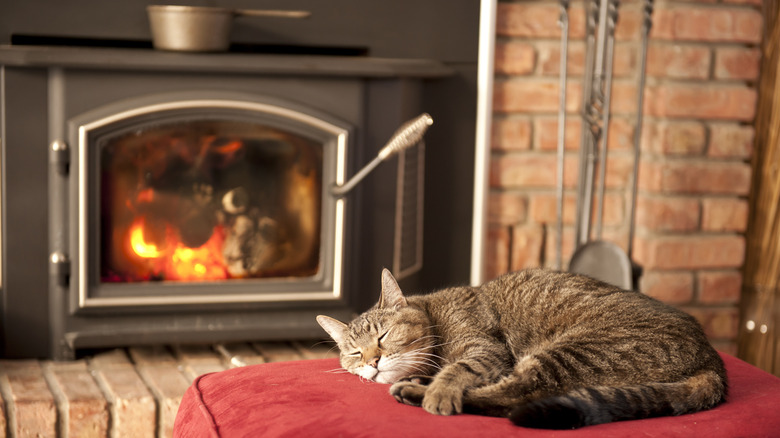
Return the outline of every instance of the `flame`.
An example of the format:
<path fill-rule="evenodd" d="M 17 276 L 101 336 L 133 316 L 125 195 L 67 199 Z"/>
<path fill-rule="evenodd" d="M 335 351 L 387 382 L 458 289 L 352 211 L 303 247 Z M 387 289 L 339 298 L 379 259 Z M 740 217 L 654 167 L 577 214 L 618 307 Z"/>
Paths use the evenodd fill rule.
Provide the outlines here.
<path fill-rule="evenodd" d="M 177 234 L 170 226 L 166 226 L 166 232 L 165 243 L 162 250 L 155 244 L 147 242 L 144 237 L 145 220 L 142 216 L 135 219 L 129 229 L 129 243 L 132 250 L 132 255 L 138 259 L 143 271 L 139 276 L 145 278 L 160 278 L 164 280 L 191 281 L 216 280 L 226 279 L 228 275 L 222 255 L 222 247 L 225 237 L 224 229 L 219 224 L 215 227 L 209 240 L 198 248 L 190 248 L 183 244 L 178 238 Z M 172 251 L 164 250 L 172 247 Z"/>
<path fill-rule="evenodd" d="M 243 147 L 243 143 L 240 141 L 232 141 L 222 146 L 214 147 L 217 153 L 224 154 L 228 154 L 233 153 L 239 150 Z"/>
<path fill-rule="evenodd" d="M 227 272 L 225 268 L 221 251 L 222 244 L 224 241 L 224 233 L 221 226 L 217 226 L 208 241 L 198 248 L 189 248 L 180 243 L 178 245 L 174 251 L 170 259 L 171 262 L 168 274 L 166 278 L 174 280 L 191 281 L 196 281 L 222 279 L 227 278 Z"/>
<path fill-rule="evenodd" d="M 142 217 L 136 219 L 130 229 L 130 243 L 133 250 L 137 255 L 143 258 L 157 258 L 162 256 L 163 252 L 159 251 L 157 245 L 145 242 L 143 233 L 145 222 Z"/>

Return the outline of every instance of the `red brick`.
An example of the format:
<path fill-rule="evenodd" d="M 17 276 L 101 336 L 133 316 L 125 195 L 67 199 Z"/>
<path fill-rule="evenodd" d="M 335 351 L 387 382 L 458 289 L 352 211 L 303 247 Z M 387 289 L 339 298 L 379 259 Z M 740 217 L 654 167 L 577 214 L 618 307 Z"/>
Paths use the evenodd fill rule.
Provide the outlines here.
<path fill-rule="evenodd" d="M 637 6 L 631 7 L 629 2 L 625 2 L 619 10 L 619 15 L 615 32 L 615 38 L 618 40 L 634 40 L 638 38 L 642 29 L 643 16 L 641 11 Z"/>
<path fill-rule="evenodd" d="M 742 274 L 737 271 L 706 271 L 698 273 L 698 301 L 704 304 L 737 304 L 740 298 L 742 282 Z"/>
<path fill-rule="evenodd" d="M 737 198 L 705 198 L 702 202 L 702 229 L 705 231 L 715 231 L 719 232 L 728 231 L 744 232 L 747 228 L 748 214 L 748 203 L 746 200 Z"/>
<path fill-rule="evenodd" d="M 531 194 L 529 211 L 531 220 L 535 223 L 544 224 L 557 224 L 557 197 L 553 194 Z M 625 211 L 624 198 L 622 194 L 606 193 L 604 207 L 603 224 L 606 226 L 613 226 L 621 224 L 625 217 Z M 576 215 L 576 198 L 574 194 L 567 193 L 564 197 L 564 203 L 563 214 L 564 224 L 569 225 L 574 224 Z M 594 202 L 593 221 L 595 222 L 596 214 Z"/>
<path fill-rule="evenodd" d="M 621 117 L 614 117 L 614 115 L 610 119 L 607 147 L 609 151 L 633 151 L 634 133 L 634 122 Z"/>
<path fill-rule="evenodd" d="M 560 29 L 558 22 L 560 15 L 560 10 L 557 4 L 549 3 L 534 3 L 530 4 L 524 3 L 505 3 L 501 2 L 497 4 L 496 25 L 496 31 L 497 35 L 520 37 L 540 37 L 547 38 L 560 36 Z"/>
<path fill-rule="evenodd" d="M 494 111 L 501 112 L 535 113 L 536 112 L 557 113 L 559 106 L 559 85 L 556 80 L 548 79 L 540 80 L 518 79 L 510 79 L 508 80 L 497 80 L 494 84 L 493 105 Z M 569 113 L 578 111 L 581 99 L 581 84 L 570 80 L 567 85 L 566 109 Z"/>
<path fill-rule="evenodd" d="M 640 196 L 637 201 L 636 222 L 639 227 L 654 231 L 690 231 L 697 230 L 699 226 L 700 214 L 700 208 L 698 199 L 685 198 L 653 197 Z"/>
<path fill-rule="evenodd" d="M 664 8 L 657 8 L 653 14 L 653 26 L 651 30 L 651 38 L 658 39 L 684 41 L 757 43 L 761 42 L 763 22 L 760 11 L 750 8 L 721 8 L 681 6 L 668 9 Z"/>
<path fill-rule="evenodd" d="M 176 346 L 172 348 L 183 369 L 183 373 L 190 383 L 196 378 L 201 375 L 224 370 L 228 368 L 223 364 L 222 359 L 211 347 L 204 345 L 198 345 L 194 346 Z"/>
<path fill-rule="evenodd" d="M 716 79 L 735 80 L 758 80 L 760 69 L 761 53 L 759 49 L 751 48 L 720 47 L 715 49 L 715 65 L 714 76 Z"/>
<path fill-rule="evenodd" d="M 178 362 L 186 364 L 218 364 L 222 363 L 222 359 L 220 355 L 215 352 L 210 346 L 204 345 L 182 345 L 178 346 L 174 346 L 173 350 Z"/>
<path fill-rule="evenodd" d="M 242 343 L 228 343 L 226 344 L 219 344 L 215 346 L 216 351 L 222 355 L 224 361 L 232 368 L 255 364 L 261 364 L 266 362 L 265 358 L 248 344 Z"/>
<path fill-rule="evenodd" d="M 637 66 L 637 51 L 635 45 L 620 43 L 616 43 L 615 54 L 613 61 L 613 77 L 617 78 L 626 77 L 630 77 L 635 73 Z M 561 54 L 560 43 L 552 43 L 542 42 L 537 44 L 539 52 L 538 59 L 541 74 L 545 76 L 553 76 L 558 77 L 560 73 L 560 58 Z M 585 55 L 585 44 L 580 41 L 571 41 L 568 48 L 567 65 L 567 73 L 572 76 L 582 76 L 584 73 Z"/>
<path fill-rule="evenodd" d="M 510 267 L 513 270 L 517 270 L 534 267 L 538 267 L 542 265 L 542 248 L 544 240 L 544 231 L 542 226 L 538 225 L 527 225 L 525 226 L 517 226 L 512 228 L 512 241 Z"/>
<path fill-rule="evenodd" d="M 556 154 L 508 154 L 500 156 L 493 156 L 491 162 L 490 181 L 491 187 L 516 188 L 547 187 L 555 187 L 557 180 L 557 159 Z M 606 188 L 625 188 L 630 182 L 630 177 L 633 170 L 632 155 L 621 154 L 613 154 L 608 157 L 606 171 Z M 564 187 L 570 188 L 576 186 L 578 175 L 578 157 L 574 154 L 567 154 L 564 163 Z"/>
<path fill-rule="evenodd" d="M 700 122 L 686 122 L 665 121 L 657 123 L 645 123 L 643 127 L 642 138 L 642 150 L 660 155 L 671 156 L 701 155 L 705 149 L 707 141 L 707 133 L 704 124 Z"/>
<path fill-rule="evenodd" d="M 138 347 L 133 347 L 128 350 L 131 358 L 134 363 L 139 366 L 167 364 L 176 364 L 176 360 L 170 352 L 163 346 L 136 346 Z"/>
<path fill-rule="evenodd" d="M 300 359 L 300 352 L 294 348 L 287 342 L 275 342 L 267 341 L 265 342 L 258 342 L 252 343 L 252 347 L 260 353 L 267 362 L 278 362 L 291 361 Z"/>
<path fill-rule="evenodd" d="M 745 240 L 743 236 L 722 235 L 718 236 L 702 235 L 687 235 L 685 236 L 639 237 L 635 241 L 635 257 L 638 263 L 648 269 L 688 269 L 711 268 L 736 268 L 741 267 L 744 260 L 745 248 Z"/>
<path fill-rule="evenodd" d="M 556 182 L 556 158 L 554 154 L 508 154 L 492 158 L 491 164 L 490 181 L 493 187 L 515 188 L 524 187 L 554 187 Z M 571 174 L 568 169 L 574 169 L 574 160 L 570 159 L 571 164 L 564 173 Z M 572 183 L 575 178 L 571 178 Z"/>
<path fill-rule="evenodd" d="M 557 198 L 555 194 L 549 193 L 531 194 L 529 205 L 529 215 L 532 222 L 540 224 L 557 224 Z M 563 214 L 563 224 L 570 225 L 575 222 L 576 210 L 576 198 L 574 194 L 570 193 L 564 193 Z"/>
<path fill-rule="evenodd" d="M 54 398 L 43 376 L 40 366 L 34 361 L 25 361 L 18 364 L 3 363 L 0 372 L 0 386 L 8 404 L 8 429 L 11 436 L 25 437 L 30 436 L 56 436 L 57 412 Z"/>
<path fill-rule="evenodd" d="M 739 318 L 738 309 L 734 307 L 698 308 L 687 308 L 683 308 L 698 320 L 702 325 L 707 336 L 711 339 L 724 340 L 732 340 L 736 339 L 739 322 Z"/>
<path fill-rule="evenodd" d="M 633 158 L 633 154 L 610 154 L 607 159 L 606 176 L 605 184 L 607 188 L 623 189 L 629 186 L 632 180 L 633 167 L 634 163 Z"/>
<path fill-rule="evenodd" d="M 547 151 L 557 151 L 558 133 L 558 117 L 536 117 L 534 120 L 534 135 L 533 143 L 535 149 Z M 578 150 L 581 142 L 581 118 L 567 115 L 565 127 L 565 135 L 564 148 L 567 150 Z"/>
<path fill-rule="evenodd" d="M 309 360 L 312 359 L 339 358 L 339 354 L 337 346 L 333 343 L 327 342 L 318 342 L 314 343 L 310 342 L 305 342 L 293 341 L 292 345 L 298 349 L 303 359 Z"/>
<path fill-rule="evenodd" d="M 640 279 L 640 285 L 639 290 L 645 294 L 670 304 L 683 304 L 691 302 L 694 294 L 693 287 L 693 274 L 690 272 L 677 272 L 649 271 L 644 273 Z"/>
<path fill-rule="evenodd" d="M 729 120 L 752 121 L 754 117 L 757 94 L 755 89 L 741 85 L 694 85 L 668 84 L 647 89 L 645 99 L 645 113 L 650 116 L 676 118 L 695 118 L 717 120 Z"/>
<path fill-rule="evenodd" d="M 157 365 L 139 366 L 138 371 L 154 395 L 157 401 L 158 411 L 158 431 L 160 437 L 168 437 L 173 436 L 173 427 L 176 415 L 183 396 L 189 386 L 189 382 L 185 378 L 179 371 L 177 364 L 163 364 Z"/>
<path fill-rule="evenodd" d="M 494 64 L 494 74 L 522 75 L 527 75 L 533 73 L 536 62 L 536 53 L 533 45 L 524 42 L 510 41 L 497 41 L 495 45 Z"/>
<path fill-rule="evenodd" d="M 202 375 L 217 372 L 223 371 L 229 368 L 220 363 L 188 363 L 184 365 L 182 371 L 186 379 L 191 383 L 198 377 Z"/>
<path fill-rule="evenodd" d="M 626 80 L 616 79 L 613 84 L 611 99 L 611 110 L 613 115 L 618 114 L 626 115 L 631 114 L 635 114 L 637 110 L 637 89 L 635 80 L 631 79 Z"/>
<path fill-rule="evenodd" d="M 94 374 L 110 405 L 111 419 L 111 437 L 131 437 L 154 436 L 156 428 L 156 407 L 154 398 L 133 367 L 125 364 L 112 363 L 102 368 L 93 368 Z M 91 366 L 95 366 L 94 361 Z"/>
<path fill-rule="evenodd" d="M 111 368 L 116 367 L 131 367 L 132 364 L 123 349 L 116 349 L 97 354 L 88 360 L 90 367 L 97 369 Z"/>
<path fill-rule="evenodd" d="M 648 76 L 663 77 L 677 79 L 708 79 L 710 68 L 710 49 L 704 46 L 675 44 L 651 44 L 648 49 L 647 72 Z"/>
<path fill-rule="evenodd" d="M 548 151 L 557 151 L 557 139 L 558 121 L 557 117 L 537 117 L 534 121 L 534 144 L 536 149 Z M 633 137 L 634 131 L 632 122 L 622 117 L 611 117 L 608 142 L 608 150 L 633 150 Z M 565 140 L 564 144 L 565 150 L 578 150 L 581 142 L 581 120 L 579 117 L 569 116 L 566 120 Z"/>
<path fill-rule="evenodd" d="M 509 151 L 528 150 L 531 146 L 531 123 L 529 119 L 516 117 L 506 117 L 500 118 L 494 118 L 492 126 L 492 143 L 491 148 L 495 150 L 504 150 Z"/>
<path fill-rule="evenodd" d="M 499 192 L 493 191 L 489 194 L 488 211 L 488 219 L 489 223 L 499 225 L 512 225 L 525 222 L 527 214 L 527 195 L 523 193 L 513 192 Z"/>
<path fill-rule="evenodd" d="M 602 233 L 601 239 L 607 241 L 611 242 L 618 246 L 622 251 L 627 252 L 628 233 L 626 227 L 605 227 Z M 595 239 L 595 228 L 592 233 L 591 239 Z"/>
<path fill-rule="evenodd" d="M 754 126 L 748 126 L 735 124 L 719 123 L 713 123 L 710 127 L 710 139 L 708 149 L 708 155 L 712 157 L 721 158 L 731 158 L 748 159 L 752 156 L 755 131 Z"/>
<path fill-rule="evenodd" d="M 617 41 L 635 40 L 638 38 L 642 20 L 642 16 L 638 4 L 631 4 L 631 1 L 621 6 L 615 33 Z M 584 38 L 585 30 L 585 15 L 583 3 L 577 2 L 571 4 L 569 11 L 570 39 L 576 40 L 580 40 Z M 551 36 L 560 36 L 559 32 Z"/>
<path fill-rule="evenodd" d="M 106 400 L 92 376 L 87 369 L 85 363 L 82 361 L 73 363 L 56 363 L 48 364 L 46 368 L 48 379 L 60 409 L 60 422 L 61 436 L 80 437 L 107 437 L 109 416 Z M 81 364 L 80 369 L 72 367 L 75 364 Z"/>
<path fill-rule="evenodd" d="M 489 226 L 487 232 L 487 240 L 485 260 L 485 275 L 486 279 L 491 279 L 509 271 L 510 248 L 511 238 L 510 227 L 504 226 Z"/>
<path fill-rule="evenodd" d="M 703 194 L 722 194 L 747 195 L 750 188 L 751 169 L 749 164 L 738 162 L 717 162 L 673 160 L 665 161 L 644 161 L 640 166 L 639 185 L 645 190 L 658 193 Z"/>

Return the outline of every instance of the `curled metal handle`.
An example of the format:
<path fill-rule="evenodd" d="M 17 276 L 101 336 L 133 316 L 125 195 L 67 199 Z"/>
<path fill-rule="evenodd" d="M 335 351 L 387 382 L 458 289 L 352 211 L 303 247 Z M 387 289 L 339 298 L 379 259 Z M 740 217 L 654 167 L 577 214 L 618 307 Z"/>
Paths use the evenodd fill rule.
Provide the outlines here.
<path fill-rule="evenodd" d="M 377 166 L 383 161 L 395 154 L 405 149 L 418 143 L 423 137 L 429 126 L 433 124 L 433 119 L 429 114 L 424 113 L 408 121 L 396 130 L 390 140 L 385 144 L 376 157 L 359 171 L 348 181 L 342 185 L 338 186 L 334 186 L 331 190 L 332 195 L 339 197 L 345 196 L 350 191 Z"/>
<path fill-rule="evenodd" d="M 245 9 L 237 9 L 232 11 L 234 16 L 259 17 L 290 18 L 307 18 L 311 16 L 311 12 L 302 10 L 267 10 Z"/>

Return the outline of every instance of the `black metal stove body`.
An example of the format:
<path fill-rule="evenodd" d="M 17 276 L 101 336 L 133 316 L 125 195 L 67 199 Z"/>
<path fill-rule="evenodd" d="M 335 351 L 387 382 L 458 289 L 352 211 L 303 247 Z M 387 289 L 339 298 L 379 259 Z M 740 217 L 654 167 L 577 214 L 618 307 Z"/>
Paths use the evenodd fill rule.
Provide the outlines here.
<path fill-rule="evenodd" d="M 291 339 L 324 335 L 313 319 L 320 312 L 346 319 L 376 302 L 381 268 L 392 268 L 408 293 L 468 282 L 471 265 L 480 3 L 467 0 L 364 2 L 354 0 L 265 2 L 263 9 L 306 9 L 312 13 L 306 20 L 236 19 L 229 52 L 210 54 L 170 53 L 152 50 L 145 1 L 106 2 L 86 0 L 77 5 L 53 0 L 31 0 L 22 2 L 0 2 L 0 122 L 2 201 L 0 333 L 3 357 L 71 357 L 80 350 L 143 343 L 203 343 L 258 339 Z M 329 186 L 348 178 L 370 161 L 399 125 L 422 112 L 430 113 L 435 122 L 425 135 L 425 143 L 383 163 L 343 199 L 329 195 Z M 258 8 L 248 0 L 214 0 L 208 5 L 235 8 Z"/>
<path fill-rule="evenodd" d="M 418 145 L 378 170 L 369 183 L 340 199 L 329 192 L 372 157 L 400 124 L 421 112 L 424 83 L 447 77 L 452 72 L 437 62 L 306 56 L 235 55 L 185 55 L 138 50 L 3 47 L 3 273 L 5 350 L 8 356 L 73 357 L 78 350 L 131 344 L 224 342 L 236 340 L 305 338 L 322 336 L 314 317 L 322 312 L 346 319 L 374 302 L 379 267 L 390 267 L 408 284 L 415 285 L 422 260 L 424 145 Z"/>

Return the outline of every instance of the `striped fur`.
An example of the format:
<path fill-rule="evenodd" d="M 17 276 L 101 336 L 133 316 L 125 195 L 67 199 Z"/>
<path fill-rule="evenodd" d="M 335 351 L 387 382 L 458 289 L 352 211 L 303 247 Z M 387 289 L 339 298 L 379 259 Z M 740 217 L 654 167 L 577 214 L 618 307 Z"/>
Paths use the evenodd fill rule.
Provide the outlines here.
<path fill-rule="evenodd" d="M 405 297 L 388 271 L 383 272 L 381 301 L 347 325 L 322 315 L 316 319 L 339 345 L 343 368 L 368 380 L 391 384 L 390 393 L 400 402 L 423 407 L 426 411 L 444 416 L 465 412 L 508 417 L 516 424 L 529 427 L 565 429 L 614 421 L 689 413 L 711 408 L 724 400 L 728 386 L 722 360 L 711 346 L 694 317 L 637 292 L 625 291 L 584 276 L 543 270 L 528 270 L 507 274 L 478 287 L 453 287 L 426 295 Z"/>

